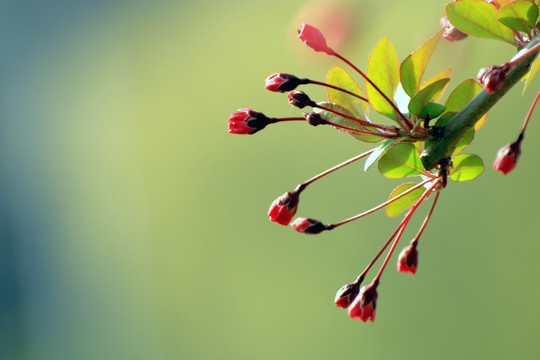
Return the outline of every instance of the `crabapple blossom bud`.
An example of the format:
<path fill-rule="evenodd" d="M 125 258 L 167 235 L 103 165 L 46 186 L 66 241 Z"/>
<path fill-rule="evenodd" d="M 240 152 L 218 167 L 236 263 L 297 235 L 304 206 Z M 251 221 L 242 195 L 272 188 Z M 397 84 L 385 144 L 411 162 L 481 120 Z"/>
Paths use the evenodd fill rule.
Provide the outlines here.
<path fill-rule="evenodd" d="M 461 40 L 467 37 L 468 35 L 464 33 L 459 30 L 454 26 L 451 24 L 447 16 L 446 16 L 442 18 L 441 17 L 440 23 L 442 27 L 445 31 L 442 35 L 442 37 L 449 41 L 454 41 Z"/>
<path fill-rule="evenodd" d="M 375 317 L 376 303 L 378 295 L 377 291 L 378 281 L 376 281 L 368 285 L 362 287 L 358 295 L 349 307 L 348 311 L 348 315 L 352 318 L 357 319 L 361 319 L 364 323 L 369 319 L 372 323 Z"/>
<path fill-rule="evenodd" d="M 303 114 L 308 123 L 313 126 L 317 126 L 323 124 L 327 124 L 327 121 L 323 119 L 320 115 L 320 114 L 312 112 L 313 113 L 306 113 L 304 112 Z"/>
<path fill-rule="evenodd" d="M 335 55 L 335 52 L 327 45 L 326 40 L 320 30 L 308 24 L 302 24 L 302 28 L 298 32 L 298 36 L 306 45 L 310 47 L 314 50 L 320 52 L 324 52 L 330 55 Z"/>
<path fill-rule="evenodd" d="M 485 89 L 488 93 L 492 93 L 496 92 L 501 89 L 505 82 L 508 69 L 508 66 L 498 66 L 494 65 L 494 66 L 487 67 L 480 69 L 477 75 L 477 79 L 483 84 Z"/>
<path fill-rule="evenodd" d="M 295 220 L 290 226 L 296 231 L 308 234 L 318 234 L 323 231 L 328 229 L 326 225 L 319 221 L 314 219 L 300 217 Z"/>
<path fill-rule="evenodd" d="M 307 94 L 301 91 L 293 91 L 288 94 L 288 98 L 289 104 L 290 104 L 301 109 L 307 106 L 312 106 L 316 105 L 309 97 Z"/>
<path fill-rule="evenodd" d="M 228 132 L 234 134 L 253 134 L 263 129 L 267 125 L 276 121 L 267 117 L 263 114 L 247 108 L 244 108 L 234 111 L 229 118 L 228 123 Z"/>
<path fill-rule="evenodd" d="M 519 157 L 521 153 L 520 146 L 521 142 L 519 138 L 518 141 L 507 145 L 503 147 L 499 150 L 493 163 L 493 169 L 497 171 L 501 171 L 505 175 L 514 169 L 517 163 Z"/>
<path fill-rule="evenodd" d="M 299 198 L 299 191 L 291 191 L 293 192 L 288 192 L 273 201 L 269 209 L 268 214 L 271 221 L 287 226 L 296 212 L 298 206 Z"/>
<path fill-rule="evenodd" d="M 268 77 L 265 81 L 265 85 L 266 89 L 271 91 L 278 92 L 284 92 L 293 90 L 301 84 L 305 84 L 308 82 L 307 79 L 301 79 L 291 74 L 281 73 L 274 73 Z"/>
<path fill-rule="evenodd" d="M 397 267 L 399 272 L 407 272 L 411 273 L 415 275 L 417 269 L 418 259 L 417 242 L 412 242 L 403 249 L 398 258 Z"/>
<path fill-rule="evenodd" d="M 351 304 L 359 293 L 360 283 L 350 283 L 345 285 L 338 290 L 336 294 L 334 303 L 337 307 L 346 308 Z"/>

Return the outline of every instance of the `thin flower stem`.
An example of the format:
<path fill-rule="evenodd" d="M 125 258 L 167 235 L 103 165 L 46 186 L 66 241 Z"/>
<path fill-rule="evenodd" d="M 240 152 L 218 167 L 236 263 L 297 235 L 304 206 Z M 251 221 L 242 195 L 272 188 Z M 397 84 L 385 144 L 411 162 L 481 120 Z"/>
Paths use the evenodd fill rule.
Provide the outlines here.
<path fill-rule="evenodd" d="M 401 198 L 402 197 L 407 195 L 413 191 L 431 182 L 435 182 L 435 186 L 439 178 L 440 177 L 433 177 L 435 178 L 430 178 L 412 187 L 406 191 L 393 198 L 390 199 L 375 207 L 364 212 L 334 224 L 329 224 L 328 227 L 332 229 L 357 219 L 361 218 L 374 212 Z"/>
<path fill-rule="evenodd" d="M 298 185 L 295 191 L 298 191 L 299 193 L 305 189 L 308 185 L 321 178 L 343 167 L 348 165 L 373 153 L 375 149 L 370 150 L 365 152 L 341 163 L 321 173 Z"/>
<path fill-rule="evenodd" d="M 417 243 L 426 226 L 429 221 L 432 214 L 437 203 L 440 193 L 441 192 L 437 192 L 435 198 L 431 207 L 418 232 L 414 239 L 413 239 L 411 243 Z"/>
<path fill-rule="evenodd" d="M 311 84 L 321 85 L 327 87 L 343 92 L 355 97 L 368 103 L 369 103 L 368 99 L 357 94 L 342 88 L 326 83 L 317 81 L 311 80 L 308 79 Z"/>
<path fill-rule="evenodd" d="M 539 90 L 526 116 L 526 118 L 522 127 L 522 132 L 521 130 L 522 135 L 524 133 L 529 122 L 533 111 L 535 109 L 536 105 L 540 98 L 540 90 Z"/>
<path fill-rule="evenodd" d="M 364 120 L 351 116 L 344 114 L 330 108 L 324 106 L 318 105 L 313 106 L 321 109 L 327 111 L 354 121 L 364 126 L 371 127 L 386 131 L 393 132 L 397 134 L 398 132 L 396 128 L 394 127 L 383 125 L 378 124 L 374 124 Z"/>
<path fill-rule="evenodd" d="M 307 120 L 303 117 L 291 117 L 287 118 L 270 118 L 275 124 L 275 122 L 290 121 L 305 121 Z"/>
<path fill-rule="evenodd" d="M 540 43 L 538 43 L 533 46 L 525 51 L 518 53 L 519 56 L 515 59 L 512 60 L 506 64 L 510 67 L 517 65 L 519 63 L 528 57 L 532 54 L 540 49 Z"/>
<path fill-rule="evenodd" d="M 409 211 L 403 221 L 401 222 L 399 228 L 398 226 L 399 231 L 394 242 L 387 255 L 379 271 L 373 281 L 378 281 L 382 275 L 382 274 L 400 239 L 413 214 L 424 200 L 428 197 L 438 184 L 436 183 L 426 190 L 422 196 L 413 206 Z"/>
<path fill-rule="evenodd" d="M 411 122 L 404 116 L 398 108 L 396 104 L 388 98 L 386 94 L 384 94 L 381 89 L 359 69 L 353 64 L 341 55 L 334 51 L 333 55 L 337 57 L 353 68 L 357 72 L 370 84 L 378 91 L 381 95 L 393 108 L 402 120 L 403 121 L 399 121 L 401 126 L 407 131 L 411 130 L 413 126 Z"/>
<path fill-rule="evenodd" d="M 400 137 L 400 135 L 396 134 L 391 134 L 378 132 L 374 132 L 368 131 L 352 128 L 337 124 L 333 123 L 327 121 L 326 124 L 345 130 L 363 134 L 377 136 L 382 137 L 388 139 L 396 139 Z"/>

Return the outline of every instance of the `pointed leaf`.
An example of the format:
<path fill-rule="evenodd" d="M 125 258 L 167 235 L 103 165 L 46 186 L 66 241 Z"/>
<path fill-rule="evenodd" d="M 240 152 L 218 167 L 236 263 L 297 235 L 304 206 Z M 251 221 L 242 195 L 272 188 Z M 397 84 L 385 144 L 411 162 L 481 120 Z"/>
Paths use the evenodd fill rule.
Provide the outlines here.
<path fill-rule="evenodd" d="M 540 69 L 540 54 L 539 54 L 532 63 L 524 85 L 523 93 L 525 93 L 525 92 L 532 80 L 536 74 Z"/>
<path fill-rule="evenodd" d="M 399 215 L 412 206 L 423 194 L 426 189 L 424 187 L 420 187 L 407 194 L 391 203 L 386 206 L 386 212 L 389 217 L 395 217 Z M 403 193 L 418 184 L 415 183 L 404 183 L 393 190 L 388 199 L 392 199 Z"/>
<path fill-rule="evenodd" d="M 456 155 L 463 151 L 473 140 L 474 139 L 475 131 L 474 129 L 470 129 L 461 139 L 458 143 L 452 155 Z"/>
<path fill-rule="evenodd" d="M 506 5 L 499 10 L 497 15 L 500 22 L 514 30 L 521 31 L 527 33 L 529 33 L 534 26 L 538 18 L 539 8 L 530 1 L 516 1 Z"/>
<path fill-rule="evenodd" d="M 447 68 L 438 73 L 431 78 L 427 80 L 421 85 L 419 89 L 421 90 L 433 83 L 439 80 L 446 78 L 450 78 L 451 76 L 451 68 Z M 439 102 L 442 97 L 444 94 L 448 85 L 442 90 L 442 91 L 433 98 L 433 102 Z"/>
<path fill-rule="evenodd" d="M 366 119 L 369 109 L 369 104 L 365 101 L 344 92 L 328 87 L 327 90 L 328 98 L 330 102 L 338 104 L 346 108 L 359 118 Z M 334 66 L 327 74 L 327 82 L 332 85 L 339 87 L 363 97 L 366 97 L 363 92 L 349 74 L 342 68 L 338 66 Z"/>
<path fill-rule="evenodd" d="M 450 3 L 446 6 L 446 12 L 451 24 L 463 32 L 476 37 L 500 40 L 514 45 L 514 36 L 512 30 L 507 27 L 498 21 L 497 16 L 497 9 L 493 5 L 481 0 L 461 0 L 461 1 Z"/>
<path fill-rule="evenodd" d="M 446 112 L 458 112 L 462 110 L 483 88 L 475 81 L 471 79 L 467 79 L 457 86 L 452 92 L 448 98 L 445 105 L 447 108 Z M 487 117 L 487 113 L 475 124 L 475 130 L 478 130 L 484 123 Z"/>
<path fill-rule="evenodd" d="M 389 178 L 398 178 L 426 174 L 416 148 L 412 143 L 401 143 L 391 147 L 380 157 L 378 164 L 379 171 L 385 176 Z"/>
<path fill-rule="evenodd" d="M 388 37 L 383 37 L 375 47 L 372 52 L 369 59 L 366 74 L 392 102 L 399 82 L 399 62 L 394 48 Z M 371 106 L 378 112 L 392 119 L 397 119 L 397 116 L 393 108 L 383 96 L 370 84 L 366 81 L 366 90 Z"/>
<path fill-rule="evenodd" d="M 401 65 L 401 82 L 404 90 L 410 97 L 414 97 L 418 92 L 420 83 L 427 66 L 432 55 L 441 37 L 443 30 L 441 30 L 407 57 Z"/>
<path fill-rule="evenodd" d="M 388 139 L 388 140 L 382 143 L 381 145 L 374 149 L 374 151 L 366 158 L 364 166 L 364 171 L 366 171 L 372 166 L 374 162 L 378 160 L 381 155 L 391 146 L 397 141 L 401 139 Z"/>
<path fill-rule="evenodd" d="M 411 113 L 415 114 L 416 116 L 420 116 L 422 110 L 433 98 L 435 96 L 449 83 L 449 79 L 441 79 L 426 87 L 422 90 L 415 96 L 410 100 L 408 107 Z"/>
<path fill-rule="evenodd" d="M 330 123 L 364 131 L 373 131 L 377 132 L 378 130 L 371 128 L 367 128 L 350 119 L 333 113 L 329 111 L 318 108 L 314 108 L 314 111 L 320 115 L 325 120 Z M 348 133 L 357 139 L 366 142 L 377 142 L 385 139 L 385 138 L 373 135 L 365 134 L 336 127 L 336 129 Z M 349 110 L 345 108 L 340 105 L 328 102 L 320 102 L 318 105 L 329 108 L 347 116 L 354 116 Z"/>
<path fill-rule="evenodd" d="M 440 104 L 431 102 L 431 103 L 426 104 L 423 108 L 420 117 L 422 119 L 427 119 L 429 115 L 429 119 L 435 119 L 445 112 L 446 108 L 446 107 Z"/>
<path fill-rule="evenodd" d="M 452 159 L 453 168 L 450 174 L 450 178 L 455 181 L 459 182 L 472 180 L 481 174 L 484 170 L 484 166 L 481 158 L 476 155 L 472 154 L 461 154 Z"/>

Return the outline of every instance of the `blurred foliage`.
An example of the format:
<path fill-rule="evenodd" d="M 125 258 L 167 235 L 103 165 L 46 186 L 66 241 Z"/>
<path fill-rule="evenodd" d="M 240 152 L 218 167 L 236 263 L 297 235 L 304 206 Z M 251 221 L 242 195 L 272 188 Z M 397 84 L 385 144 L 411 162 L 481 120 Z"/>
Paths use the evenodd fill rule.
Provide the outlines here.
<path fill-rule="evenodd" d="M 540 288 L 534 277 L 540 245 L 537 240 L 538 171 L 534 138 L 540 131 L 533 118 L 518 167 L 508 178 L 487 170 L 476 182 L 450 184 L 420 242 L 419 270 L 415 278 L 389 271 L 383 278 L 376 322 L 368 325 L 348 318 L 332 304 L 334 292 L 352 279 L 398 223 L 380 214 L 319 237 L 308 237 L 266 221 L 266 209 L 272 200 L 301 181 L 368 148 L 343 133 L 295 124 L 276 125 L 253 137 L 231 136 L 226 131 L 227 116 L 235 109 L 248 106 L 277 117 L 293 113 L 284 96 L 265 92 L 263 80 L 272 72 L 283 71 L 322 80 L 335 63 L 294 41 L 298 14 L 308 14 L 299 21 L 310 22 L 321 11 L 310 12 L 311 3 L 276 0 L 268 2 L 98 1 L 12 1 L 1 2 L 0 107 L 0 343 L 1 359 L 328 359 L 352 357 L 436 359 L 533 357 L 538 351 Z M 364 69 L 369 51 L 384 34 L 391 39 L 401 59 L 438 30 L 445 2 L 383 0 L 340 3 L 354 16 L 340 50 Z M 357 166 L 340 171 L 305 191 L 299 213 L 331 222 L 366 209 L 385 199 L 397 183 Z M 512 50 L 495 42 L 469 39 L 460 43 L 441 43 L 426 73 L 428 78 L 444 67 L 453 67 L 453 88 L 464 78 L 474 76 L 480 67 L 505 62 Z M 471 149 L 488 159 L 518 131 L 534 91 L 521 96 L 519 89 L 506 96 L 493 110 Z"/>

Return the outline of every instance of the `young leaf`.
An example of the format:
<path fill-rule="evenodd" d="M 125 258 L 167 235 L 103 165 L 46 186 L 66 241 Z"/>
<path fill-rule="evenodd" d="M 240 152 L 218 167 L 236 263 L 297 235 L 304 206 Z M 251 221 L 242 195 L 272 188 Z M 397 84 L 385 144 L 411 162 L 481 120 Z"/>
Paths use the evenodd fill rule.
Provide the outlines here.
<path fill-rule="evenodd" d="M 419 90 L 421 90 L 433 83 L 439 80 L 446 78 L 450 78 L 451 76 L 451 68 L 446 68 L 440 72 L 435 75 L 431 78 L 427 80 L 420 86 Z M 446 86 L 443 90 L 432 99 L 433 102 L 439 102 L 442 97 L 443 96 L 446 89 Z"/>
<path fill-rule="evenodd" d="M 538 7 L 529 1 L 516 1 L 506 5 L 499 10 L 497 15 L 500 22 L 514 30 L 530 33 L 531 30 L 534 26 L 538 18 L 539 11 Z"/>
<path fill-rule="evenodd" d="M 450 174 L 450 178 L 455 181 L 461 182 L 462 181 L 468 181 L 473 179 L 480 175 L 484 171 L 484 166 L 481 158 L 476 155 L 472 154 L 461 154 L 452 159 L 453 168 Z"/>
<path fill-rule="evenodd" d="M 458 112 L 462 110 L 472 99 L 481 91 L 482 87 L 475 81 L 470 79 L 464 81 L 455 88 L 449 96 L 445 105 L 447 109 L 446 112 Z M 487 117 L 487 113 L 475 124 L 475 130 L 478 130 L 483 124 Z"/>
<path fill-rule="evenodd" d="M 319 114 L 322 118 L 330 123 L 364 131 L 369 131 L 376 132 L 379 130 L 372 128 L 368 128 L 363 126 L 352 120 L 342 116 L 333 113 L 329 111 L 318 108 L 314 108 L 314 111 Z M 337 127 L 335 128 L 339 130 L 343 131 L 348 133 L 357 139 L 366 142 L 377 142 L 385 139 L 385 138 L 373 135 L 365 134 L 344 129 Z M 354 116 L 349 110 L 345 108 L 340 105 L 328 102 L 321 102 L 317 104 L 324 107 L 329 108 L 347 116 Z"/>
<path fill-rule="evenodd" d="M 429 115 L 429 119 L 435 119 L 445 112 L 446 108 L 446 107 L 440 104 L 431 102 L 424 106 L 421 112 L 420 117 L 422 119 L 427 119 Z"/>
<path fill-rule="evenodd" d="M 525 93 L 525 92 L 532 80 L 536 74 L 540 69 L 540 53 L 535 59 L 531 65 L 530 70 L 526 78 L 526 80 L 524 86 L 523 93 Z"/>
<path fill-rule="evenodd" d="M 443 90 L 448 83 L 450 79 L 441 79 L 426 87 L 422 90 L 415 96 L 410 100 L 408 107 L 411 113 L 415 114 L 416 116 L 420 116 L 422 110 L 439 92 Z"/>
<path fill-rule="evenodd" d="M 410 193 L 402 197 L 387 205 L 386 212 L 389 217 L 396 217 L 409 208 L 424 194 L 425 188 L 421 187 L 414 190 Z M 404 183 L 393 190 L 388 199 L 392 199 L 403 193 L 418 184 L 415 183 Z"/>
<path fill-rule="evenodd" d="M 481 0 L 463 0 L 447 4 L 446 8 L 446 12 L 451 24 L 463 32 L 476 37 L 500 40 L 514 45 L 514 35 L 511 29 L 499 22 L 497 18 L 497 9 L 493 5 Z"/>
<path fill-rule="evenodd" d="M 414 97 L 418 92 L 420 83 L 426 68 L 433 53 L 441 37 L 443 30 L 441 30 L 407 57 L 401 65 L 401 83 L 405 91 L 410 97 Z"/>
<path fill-rule="evenodd" d="M 474 139 L 475 131 L 474 129 L 470 129 L 461 139 L 458 143 L 452 155 L 456 155 L 463 151 L 473 140 Z"/>
<path fill-rule="evenodd" d="M 364 171 L 366 171 L 372 166 L 374 162 L 378 160 L 381 155 L 391 146 L 397 141 L 401 139 L 388 139 L 379 146 L 366 158 L 364 166 Z"/>
<path fill-rule="evenodd" d="M 350 111 L 357 117 L 364 119 L 366 119 L 369 111 L 369 104 L 365 101 L 341 91 L 330 88 L 327 88 L 327 93 L 329 101 L 340 105 L 346 108 Z M 363 92 L 349 74 L 342 68 L 338 66 L 334 66 L 327 74 L 327 82 L 332 85 L 339 87 L 356 94 L 365 97 Z"/>
<path fill-rule="evenodd" d="M 385 176 L 389 178 L 399 178 L 417 175 L 425 174 L 425 172 L 417 150 L 413 144 L 409 143 L 400 143 L 389 148 L 380 158 L 378 164 L 379 171 Z"/>
<path fill-rule="evenodd" d="M 399 64 L 396 52 L 391 42 L 387 37 L 383 37 L 375 47 L 372 52 L 369 59 L 366 73 L 367 77 L 371 79 L 388 98 L 392 101 L 399 82 Z M 373 86 L 366 82 L 366 90 L 371 106 L 378 112 L 392 119 L 398 119 L 394 109 L 388 102 Z"/>

